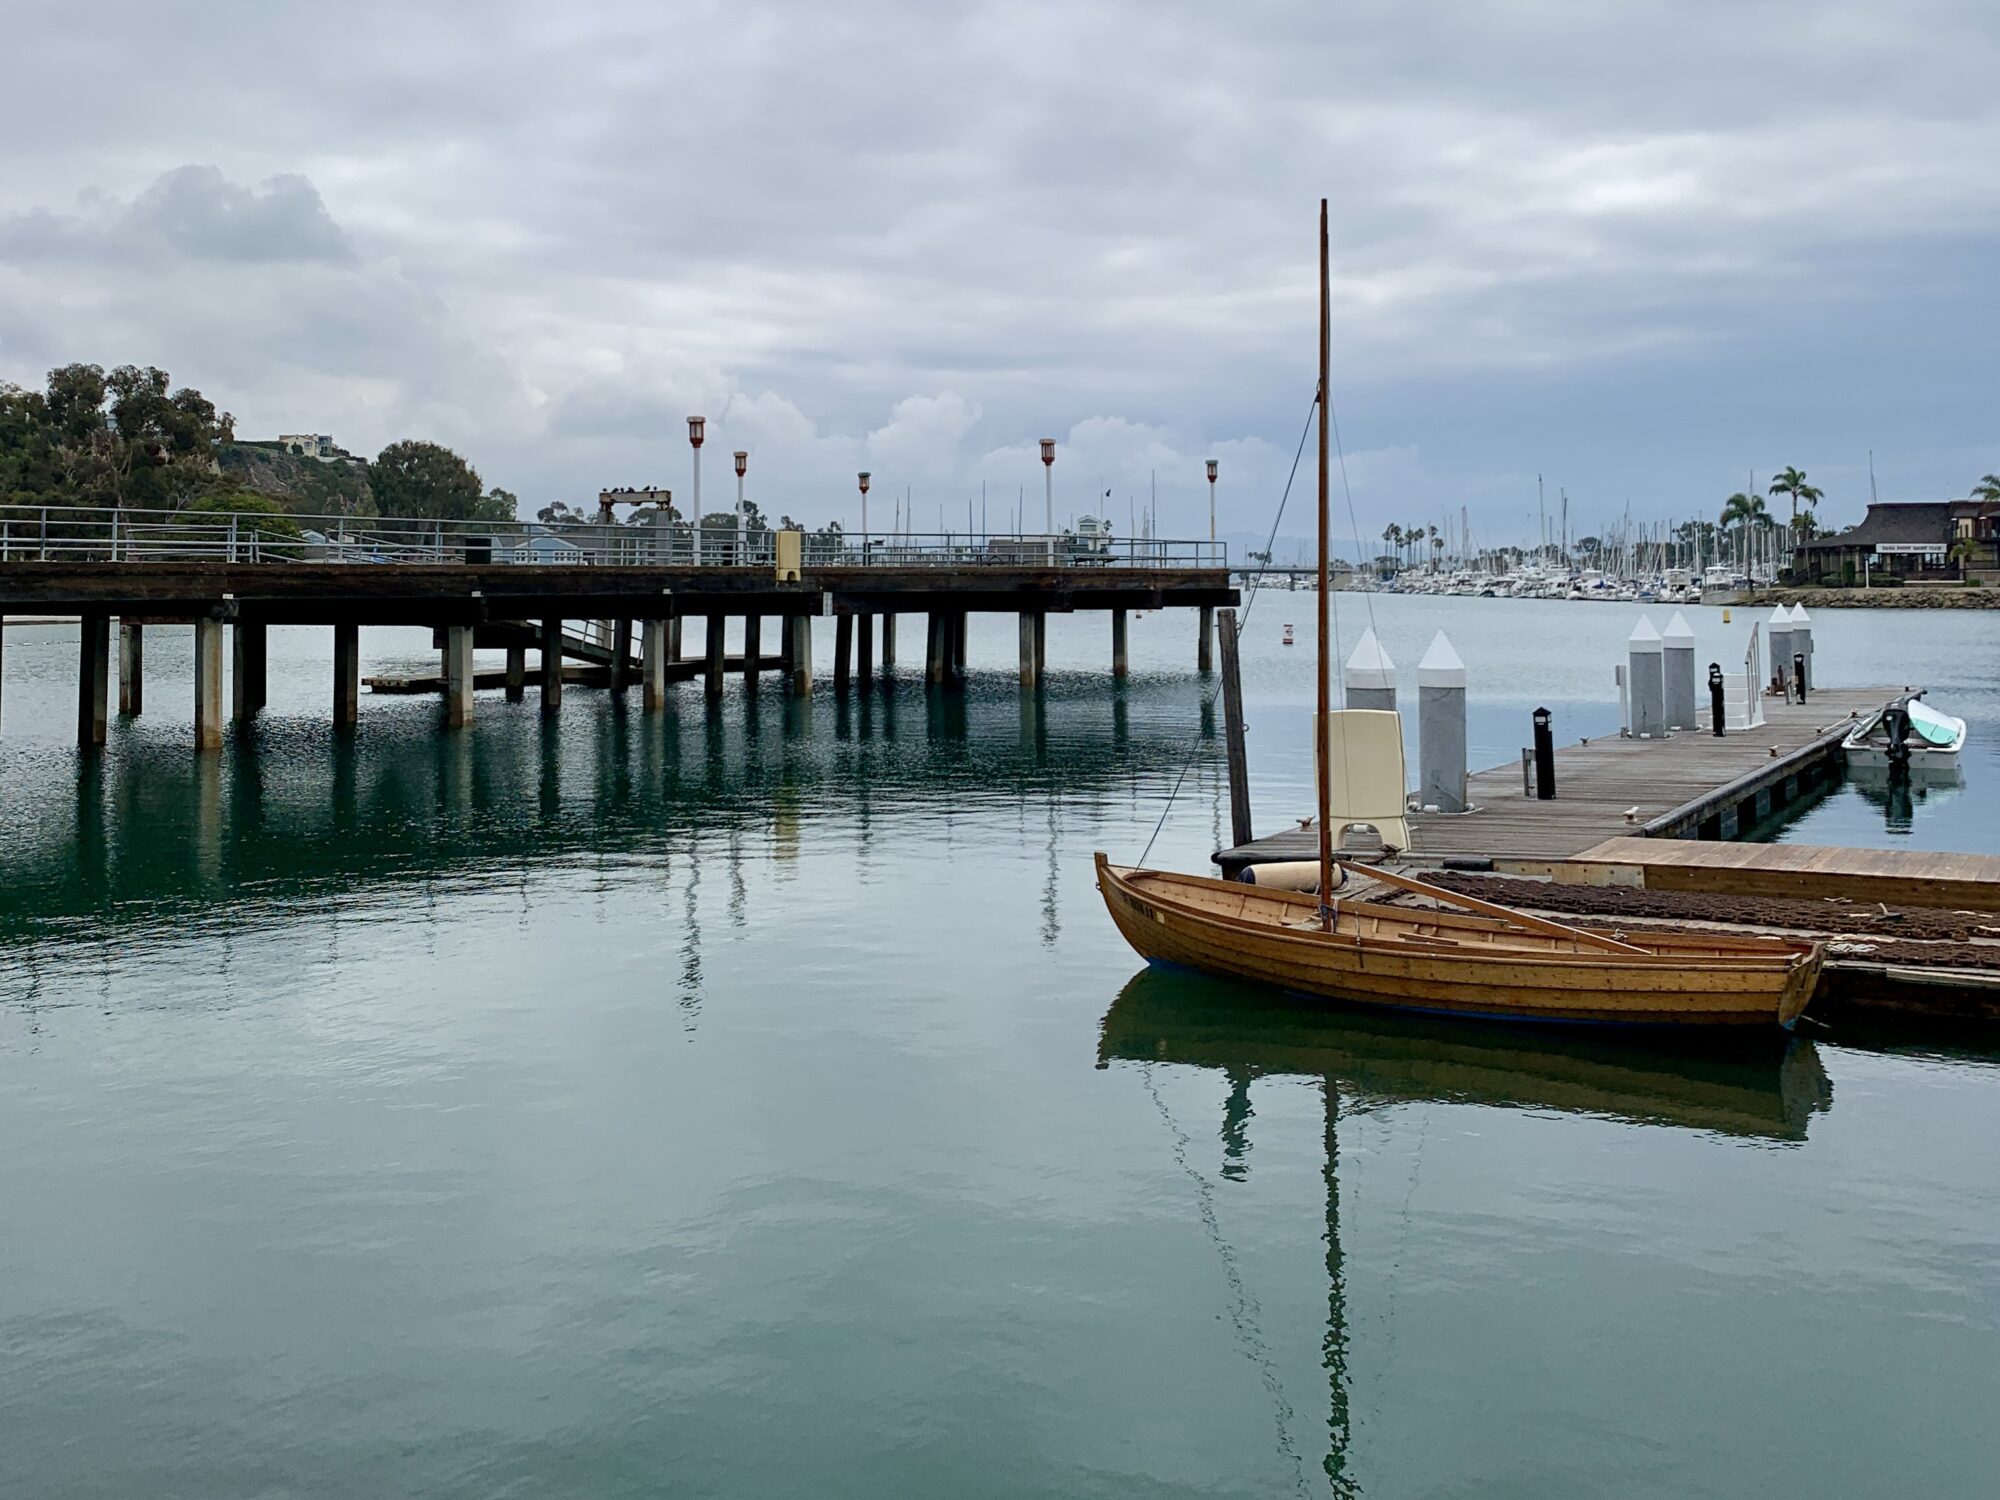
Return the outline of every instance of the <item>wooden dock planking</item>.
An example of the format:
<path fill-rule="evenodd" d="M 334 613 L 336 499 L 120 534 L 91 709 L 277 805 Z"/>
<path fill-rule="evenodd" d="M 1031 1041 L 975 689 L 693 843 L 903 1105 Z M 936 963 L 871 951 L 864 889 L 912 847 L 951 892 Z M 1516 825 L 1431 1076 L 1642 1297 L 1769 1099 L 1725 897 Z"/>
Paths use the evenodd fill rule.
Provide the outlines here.
<path fill-rule="evenodd" d="M 1677 733 L 1660 741 L 1609 736 L 1557 749 L 1557 799 L 1545 803 L 1523 795 L 1519 762 L 1478 772 L 1467 780 L 1472 812 L 1457 815 L 1411 814 L 1412 855 L 1426 859 L 1507 859 L 1518 865 L 1564 861 L 1608 839 L 1650 831 L 1658 842 L 1687 842 L 1671 836 L 1711 818 L 1724 821 L 1723 837 L 1733 833 L 1737 805 L 1746 809 L 1745 823 L 1770 804 L 1785 779 L 1816 772 L 1854 717 L 1879 707 L 1899 690 L 1888 688 L 1816 690 L 1804 705 L 1767 699 L 1765 725 L 1716 738 L 1704 729 Z M 1216 860 L 1228 874 L 1249 863 L 1316 858 L 1316 835 L 1309 829 L 1295 828 L 1217 852 Z M 1727 809 L 1710 805 L 1725 787 L 1735 799 Z"/>
<path fill-rule="evenodd" d="M 1705 841 L 1615 838 L 1579 852 L 1557 876 L 1572 883 L 1635 883 L 1647 889 L 1810 899 L 1840 898 L 1889 904 L 2000 912 L 2000 856 L 1779 844 L 1749 844 Z"/>

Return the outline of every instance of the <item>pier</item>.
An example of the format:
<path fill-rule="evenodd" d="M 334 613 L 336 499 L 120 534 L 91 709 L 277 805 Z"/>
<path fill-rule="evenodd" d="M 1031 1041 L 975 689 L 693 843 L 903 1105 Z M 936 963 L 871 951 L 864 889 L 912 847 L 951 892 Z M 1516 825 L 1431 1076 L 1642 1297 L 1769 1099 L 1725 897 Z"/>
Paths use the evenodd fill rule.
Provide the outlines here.
<path fill-rule="evenodd" d="M 162 624 L 192 625 L 196 635 L 195 740 L 198 751 L 219 749 L 227 722 L 252 720 L 265 703 L 265 634 L 272 625 L 332 626 L 328 704 L 337 728 L 356 724 L 360 686 L 359 630 L 374 626 L 431 626 L 441 658 L 436 676 L 369 680 L 376 692 L 440 692 L 450 727 L 470 721 L 478 691 L 495 687 L 516 698 L 535 685 L 545 712 L 559 712 L 565 684 L 601 686 L 616 694 L 638 684 L 647 712 L 665 709 L 669 684 L 699 679 L 711 704 L 722 697 L 728 676 L 776 673 L 792 695 L 812 692 L 814 621 L 834 634 L 833 689 L 846 695 L 897 669 L 897 618 L 919 613 L 928 625 L 921 671 L 930 685 L 954 685 L 966 674 L 966 617 L 979 612 L 1019 616 L 1019 684 L 1032 692 L 1043 673 L 1047 615 L 1101 611 L 1107 618 L 1107 676 L 1127 676 L 1127 619 L 1132 610 L 1194 610 L 1193 668 L 1210 671 L 1214 610 L 1237 600 L 1219 544 L 1143 539 L 772 533 L 716 535 L 695 550 L 686 531 L 646 526 L 359 521 L 335 517 L 267 518 L 47 512 L 0 516 L 0 616 L 73 615 L 82 621 L 78 677 L 78 744 L 104 745 L 114 669 L 120 714 L 140 713 L 144 630 Z M 504 671 L 476 672 L 474 649 L 505 649 Z M 683 651 L 683 624 L 702 625 L 700 656 Z M 743 650 L 724 653 L 729 621 L 742 621 Z M 231 661 L 224 708 L 224 631 Z"/>

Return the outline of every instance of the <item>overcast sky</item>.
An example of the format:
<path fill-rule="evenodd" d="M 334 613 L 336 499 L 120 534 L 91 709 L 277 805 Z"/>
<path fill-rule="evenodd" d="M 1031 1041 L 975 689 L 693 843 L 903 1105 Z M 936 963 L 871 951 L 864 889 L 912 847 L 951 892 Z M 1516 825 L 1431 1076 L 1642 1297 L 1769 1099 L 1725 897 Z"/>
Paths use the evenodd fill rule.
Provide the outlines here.
<path fill-rule="evenodd" d="M 1316 199 L 1334 203 L 1336 403 L 1362 532 L 1469 508 L 1483 540 L 1528 540 L 1539 474 L 1569 491 L 1578 534 L 1613 516 L 1712 516 L 1729 491 L 1795 462 L 1826 488 L 1829 522 L 1859 518 L 1871 447 L 1884 499 L 1959 495 L 2000 460 L 2000 7 L 1991 0 L 1581 0 L 1577 3 L 989 4 L 340 3 L 100 4 L 9 8 L 0 125 L 0 377 L 33 384 L 60 361 L 157 363 L 235 412 L 243 437 L 316 429 L 365 454 L 407 435 L 448 442 L 530 506 L 619 484 L 687 484 L 686 414 L 709 416 L 707 502 L 728 499 L 728 451 L 750 449 L 752 488 L 769 511 L 855 520 L 854 471 L 873 470 L 872 523 L 907 485 L 921 527 L 964 514 L 983 479 L 997 530 L 1022 486 L 1040 516 L 1038 436 L 1058 437 L 1057 511 L 1087 511 L 1107 487 L 1118 531 L 1156 472 L 1165 533 L 1206 530 L 1203 458 L 1221 460 L 1225 533 L 1266 529 L 1312 393 Z"/>

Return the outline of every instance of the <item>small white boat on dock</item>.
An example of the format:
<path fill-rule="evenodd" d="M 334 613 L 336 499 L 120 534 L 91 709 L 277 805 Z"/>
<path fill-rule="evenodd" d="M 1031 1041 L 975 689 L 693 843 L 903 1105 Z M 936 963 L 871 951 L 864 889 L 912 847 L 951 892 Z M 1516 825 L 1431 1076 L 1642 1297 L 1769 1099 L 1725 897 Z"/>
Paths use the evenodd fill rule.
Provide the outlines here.
<path fill-rule="evenodd" d="M 1874 713 L 1858 720 L 1842 744 L 1849 769 L 1885 770 L 1901 763 L 1914 772 L 1956 771 L 1967 732 L 1965 721 L 1926 706 L 1917 695 L 1895 699 Z"/>

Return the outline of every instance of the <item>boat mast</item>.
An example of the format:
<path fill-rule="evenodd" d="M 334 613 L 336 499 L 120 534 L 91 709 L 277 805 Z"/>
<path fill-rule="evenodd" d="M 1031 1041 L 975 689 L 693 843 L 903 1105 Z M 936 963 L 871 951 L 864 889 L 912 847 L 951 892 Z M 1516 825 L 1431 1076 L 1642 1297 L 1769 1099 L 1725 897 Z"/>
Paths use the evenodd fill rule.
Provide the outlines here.
<path fill-rule="evenodd" d="M 1330 815 L 1330 775 L 1329 748 L 1331 701 L 1330 689 L 1329 482 L 1330 278 L 1327 199 L 1321 199 L 1319 231 L 1319 374 L 1318 395 L 1317 714 L 1315 740 L 1320 911 L 1323 928 L 1330 932 L 1333 926 L 1332 885 L 1333 857 Z"/>

